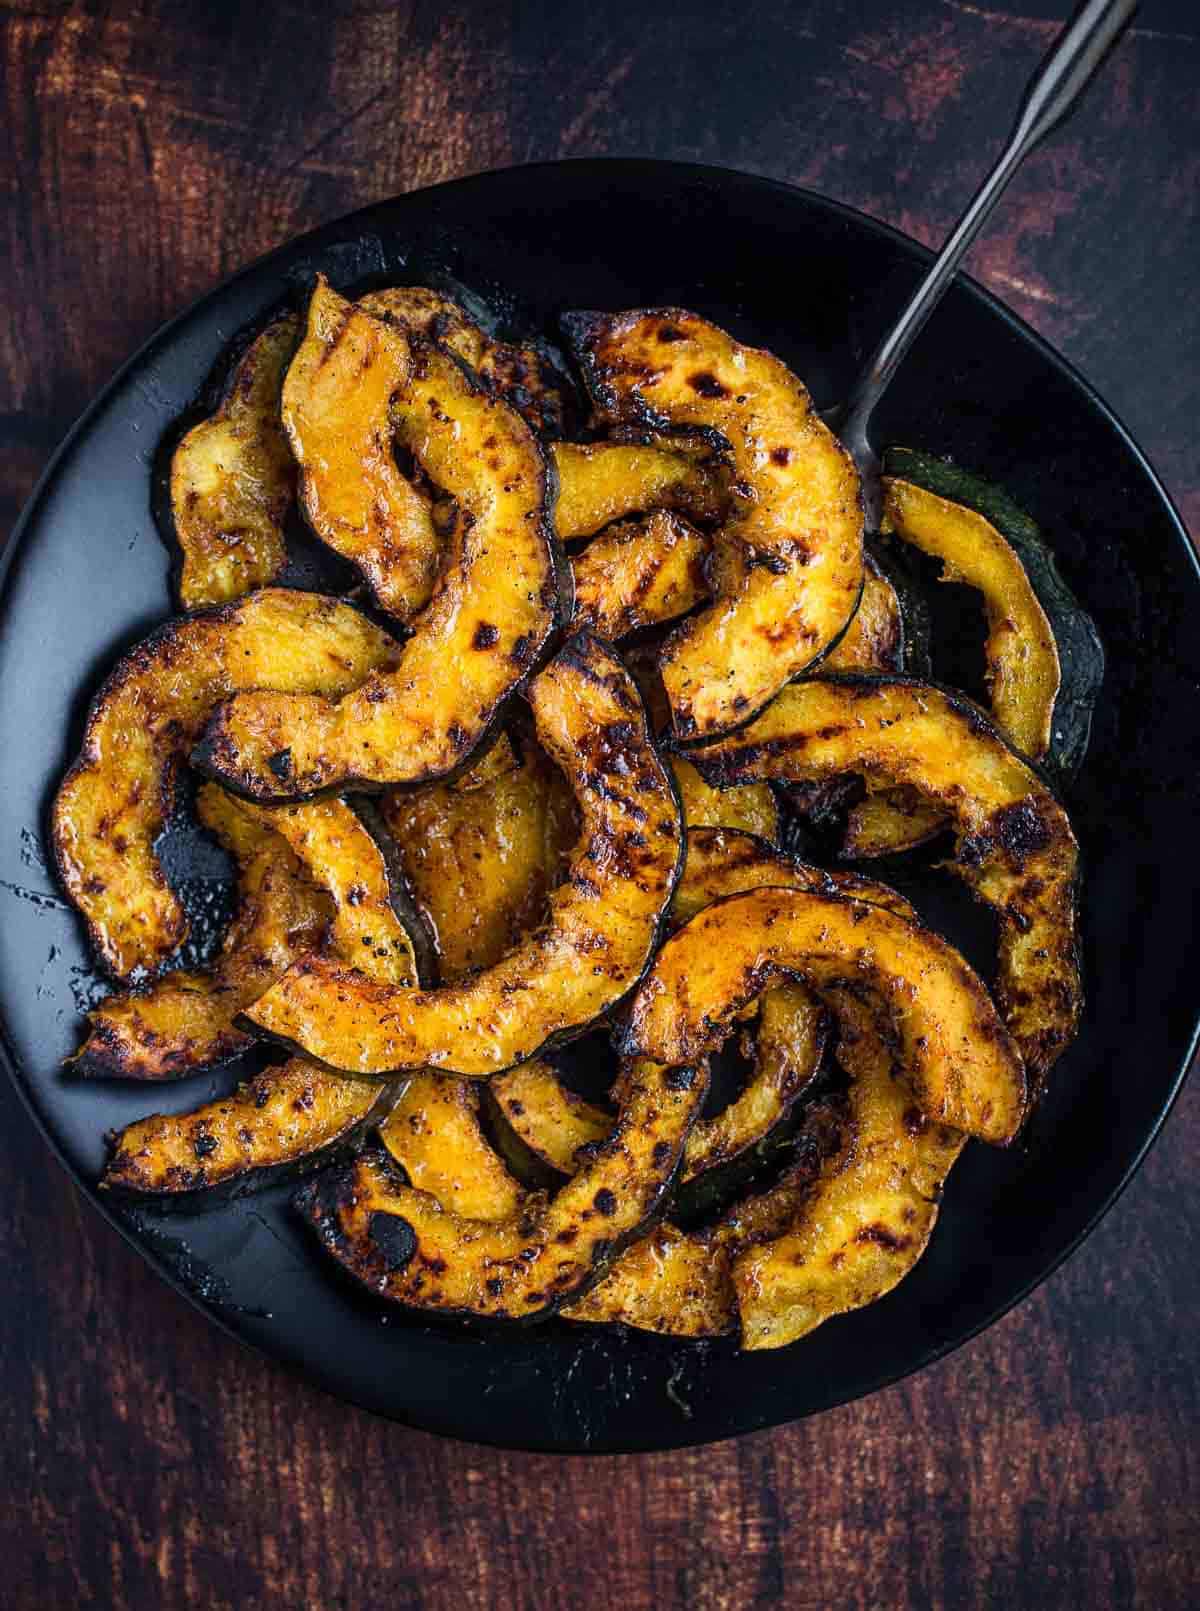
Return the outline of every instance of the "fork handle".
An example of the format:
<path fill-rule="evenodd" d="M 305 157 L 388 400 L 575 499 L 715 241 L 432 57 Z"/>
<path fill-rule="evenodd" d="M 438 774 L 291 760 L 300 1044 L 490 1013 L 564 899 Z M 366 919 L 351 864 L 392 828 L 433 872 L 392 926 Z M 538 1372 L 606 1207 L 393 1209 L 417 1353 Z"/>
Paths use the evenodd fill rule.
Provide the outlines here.
<path fill-rule="evenodd" d="M 880 399 L 1020 164 L 1033 148 L 1067 116 L 1136 11 L 1138 0 L 1086 0 L 1063 30 L 1028 85 L 1010 138 L 924 279 L 857 380 L 846 406 L 841 433 L 844 440 L 865 439 L 868 418 Z"/>

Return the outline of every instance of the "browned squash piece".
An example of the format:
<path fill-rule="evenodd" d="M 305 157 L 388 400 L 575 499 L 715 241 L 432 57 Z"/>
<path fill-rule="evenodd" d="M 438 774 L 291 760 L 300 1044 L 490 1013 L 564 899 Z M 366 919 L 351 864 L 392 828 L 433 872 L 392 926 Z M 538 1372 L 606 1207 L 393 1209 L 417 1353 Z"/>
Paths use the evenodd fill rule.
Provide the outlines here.
<path fill-rule="evenodd" d="M 535 666 L 558 621 L 558 581 L 547 507 L 547 472 L 537 440 L 513 409 L 479 389 L 447 354 L 427 347 L 414 350 L 408 378 L 391 405 L 397 435 L 433 481 L 457 502 L 445 565 L 430 603 L 416 620 L 395 669 L 372 677 L 339 700 L 264 692 L 236 696 L 215 712 L 196 761 L 234 791 L 261 800 L 300 798 L 354 783 L 371 788 L 392 782 L 414 783 L 445 775 L 462 763 L 495 722 L 502 706 Z"/>
<path fill-rule="evenodd" d="M 494 1078 L 488 1086 L 510 1128 L 543 1164 L 568 1175 L 576 1169 L 575 1155 L 580 1147 L 602 1141 L 613 1131 L 614 1115 L 588 1102 L 566 1087 L 552 1067 L 538 1058 Z"/>
<path fill-rule="evenodd" d="M 544 915 L 549 894 L 577 832 L 574 799 L 563 775 L 551 766 L 535 744 L 523 744 L 519 761 L 507 739 L 489 753 L 511 759 L 511 765 L 480 777 L 481 768 L 474 768 L 451 783 L 429 785 L 416 791 L 391 791 L 381 798 L 381 815 L 397 847 L 415 902 L 433 935 L 444 980 L 493 964 Z"/>
<path fill-rule="evenodd" d="M 539 741 L 572 783 L 583 824 L 563 882 L 550 897 L 548 920 L 494 965 L 464 981 L 434 991 L 401 991 L 369 983 L 322 958 L 305 959 L 247 1014 L 257 1028 L 333 1068 L 375 1077 L 426 1066 L 483 1078 L 527 1059 L 548 1044 L 575 1035 L 609 1012 L 634 988 L 650 960 L 683 859 L 682 824 L 671 781 L 650 740 L 637 688 L 619 660 L 597 640 L 584 633 L 571 639 L 531 687 L 529 695 Z"/>
<path fill-rule="evenodd" d="M 589 543 L 585 550 L 571 561 L 575 580 L 575 628 L 587 627 L 611 642 L 633 631 L 677 618 L 709 595 L 704 569 L 710 541 L 671 511 L 659 510 L 643 518 L 615 525 Z"/>
<path fill-rule="evenodd" d="M 113 994 L 88 1014 L 89 1032 L 73 1066 L 84 1075 L 145 1080 L 172 1080 L 231 1059 L 249 1046 L 254 1038 L 234 1025 L 235 1015 L 281 977 L 291 963 L 322 944 L 334 912 L 330 901 L 306 876 L 296 856 L 271 828 L 251 822 L 241 805 L 210 784 L 201 790 L 196 803 L 200 819 L 238 859 L 239 907 L 213 969 L 173 971 L 143 989 Z"/>
<path fill-rule="evenodd" d="M 480 1128 L 477 1087 L 471 1082 L 425 1073 L 412 1078 L 380 1131 L 380 1141 L 403 1170 L 413 1191 L 430 1194 L 447 1210 L 468 1220 L 494 1221 L 512 1219 L 519 1210 L 525 1195 L 486 1141 Z"/>
<path fill-rule="evenodd" d="M 1021 753 L 1040 760 L 1049 748 L 1053 714 L 1060 683 L 1060 664 L 1053 631 L 1017 553 L 984 516 L 912 483 L 890 477 L 885 479 L 885 521 L 900 538 L 942 562 L 942 581 L 966 583 L 980 592 L 987 620 L 986 680 L 995 723 Z"/>
<path fill-rule="evenodd" d="M 985 989 L 963 959 L 939 937 L 877 905 L 803 891 L 766 888 L 729 898 L 705 909 L 666 942 L 635 998 L 616 1045 L 623 1056 L 651 1057 L 668 1063 L 692 1061 L 719 1046 L 739 1012 L 780 975 L 799 977 L 821 998 L 848 979 L 875 992 L 893 1016 L 915 1102 L 928 1117 L 1001 1145 L 1015 1136 L 1025 1112 L 1025 1075 L 1019 1052 L 1002 1025 Z"/>
<path fill-rule="evenodd" d="M 895 588 L 869 555 L 865 555 L 863 590 L 858 609 L 845 634 L 822 662 L 822 671 L 871 669 L 896 673 L 903 669 L 904 627 L 900 601 Z"/>
<path fill-rule="evenodd" d="M 704 435 L 725 447 L 733 470 L 733 515 L 721 528 L 719 546 L 739 555 L 738 565 L 718 567 L 713 605 L 682 624 L 669 639 L 660 662 L 678 738 L 700 743 L 751 718 L 793 677 L 822 657 L 842 635 L 856 610 L 863 581 L 862 517 L 856 473 L 848 456 L 815 413 L 803 384 L 772 354 L 741 345 L 715 326 L 681 309 L 577 315 L 565 320 L 591 396 L 600 414 L 613 424 Z"/>
<path fill-rule="evenodd" d="M 1075 1036 L 1082 1001 L 1075 925 L 1079 851 L 1065 812 L 1045 785 L 968 699 L 916 679 L 863 677 L 812 678 L 790 688 L 748 729 L 697 754 L 696 762 L 710 783 L 736 785 L 754 779 L 818 778 L 856 772 L 877 783 L 909 785 L 946 812 L 956 832 L 955 870 L 1000 917 L 997 997 L 1006 1023 L 1021 1049 L 1036 1093 L 1050 1066 Z"/>
<path fill-rule="evenodd" d="M 282 392 L 282 421 L 300 470 L 300 502 L 311 528 L 324 543 L 360 568 L 382 607 L 406 623 L 428 603 L 437 577 L 441 548 L 429 501 L 400 471 L 394 454 L 390 404 L 394 393 L 410 379 L 410 347 L 403 331 L 358 309 L 338 295 L 320 275 L 309 303 L 306 334 L 287 373 Z"/>
<path fill-rule="evenodd" d="M 332 1257 L 368 1289 L 393 1302 L 421 1309 L 512 1319 L 540 1320 L 585 1291 L 661 1206 L 677 1169 L 688 1129 L 703 1100 L 707 1080 L 693 1069 L 641 1064 L 622 1083 L 622 1107 L 612 1134 L 550 1200 L 530 1193 L 511 1216 L 489 1222 L 452 1212 L 431 1195 L 408 1187 L 380 1156 L 368 1155 L 311 1183 L 296 1200 Z"/>
<path fill-rule="evenodd" d="M 237 688 L 269 688 L 337 696 L 395 659 L 398 645 L 351 606 L 327 597 L 283 589 L 263 589 L 216 611 L 170 621 L 122 658 L 101 688 L 90 710 L 81 755 L 65 778 L 54 804 L 52 834 L 58 871 L 67 892 L 87 921 L 90 939 L 105 967 L 120 980 L 162 964 L 186 937 L 187 919 L 153 848 L 173 801 L 175 774 L 216 702 Z"/>
<path fill-rule="evenodd" d="M 289 845 L 314 882 L 327 891 L 334 905 L 329 943 L 334 955 L 380 982 L 413 988 L 417 983 L 417 969 L 411 938 L 395 910 L 392 883 L 383 854 L 362 821 L 345 800 L 330 798 L 279 808 L 264 808 L 237 801 L 239 808 Z"/>
<path fill-rule="evenodd" d="M 1036 759 L 1045 755 L 1050 742 L 1052 719 L 1060 682 L 1059 659 L 1053 631 L 1017 553 L 983 515 L 910 482 L 885 477 L 885 527 L 942 562 L 942 581 L 967 583 L 981 592 L 988 624 L 985 674 L 996 724 L 1020 751 Z M 858 858 L 895 854 L 920 844 L 947 826 L 946 816 L 911 790 L 873 790 L 849 812 L 843 853 Z M 825 669 L 844 669 L 832 656 Z"/>
<path fill-rule="evenodd" d="M 723 1335 L 736 1329 L 737 1315 L 728 1257 L 718 1231 L 685 1233 L 669 1223 L 662 1223 L 624 1252 L 598 1284 L 561 1311 L 566 1318 L 577 1321 L 628 1325 L 632 1328 L 675 1337 L 704 1338 Z"/>
<path fill-rule="evenodd" d="M 283 525 L 295 495 L 296 469 L 280 420 L 280 388 L 299 336 L 299 321 L 293 314 L 276 319 L 255 339 L 235 367 L 217 411 L 187 432 L 173 453 L 170 480 L 170 507 L 176 539 L 182 552 L 180 602 L 185 609 L 225 603 L 275 580 L 287 562 Z"/>
<path fill-rule="evenodd" d="M 563 542 L 591 536 L 612 522 L 657 509 L 677 509 L 700 521 L 720 518 L 725 506 L 724 477 L 706 461 L 715 455 L 667 447 L 618 442 L 575 444 L 559 442 L 550 450 L 559 481 L 554 523 Z"/>
<path fill-rule="evenodd" d="M 230 1094 L 183 1115 L 151 1115 L 125 1128 L 114 1140 L 114 1149 L 100 1182 L 100 1188 L 167 1200 L 226 1187 L 246 1192 L 264 1180 L 323 1164 L 333 1152 L 352 1145 L 385 1115 L 395 1099 L 394 1088 L 334 1078 L 297 1057 L 281 1068 L 270 1068 Z"/>
<path fill-rule="evenodd" d="M 752 1351 L 785 1346 L 808 1334 L 826 1319 L 870 1304 L 896 1286 L 912 1269 L 926 1248 L 936 1220 L 943 1184 L 966 1139 L 960 1132 L 926 1118 L 914 1104 L 902 1068 L 895 1068 L 885 1040 L 873 1028 L 870 1011 L 843 992 L 838 1004 L 841 1038 L 838 1055 L 852 1076 L 839 1145 L 826 1156 L 814 1184 L 789 1206 L 786 1226 L 775 1236 L 747 1247 L 736 1234 L 729 1239 L 732 1281 L 741 1322 L 743 1348 Z"/>
<path fill-rule="evenodd" d="M 493 393 L 504 398 L 539 435 L 549 438 L 562 436 L 569 381 L 537 348 L 500 342 L 487 335 L 452 298 L 425 287 L 395 287 L 371 293 L 359 300 L 357 306 L 370 314 L 394 319 L 409 329 L 449 349 L 473 369 Z"/>
<path fill-rule="evenodd" d="M 686 757 L 675 755 L 670 762 L 683 806 L 685 821 L 688 827 L 724 828 L 753 834 L 769 841 L 777 840 L 779 833 L 779 813 L 775 797 L 769 785 L 761 784 L 726 790 L 712 789 Z"/>

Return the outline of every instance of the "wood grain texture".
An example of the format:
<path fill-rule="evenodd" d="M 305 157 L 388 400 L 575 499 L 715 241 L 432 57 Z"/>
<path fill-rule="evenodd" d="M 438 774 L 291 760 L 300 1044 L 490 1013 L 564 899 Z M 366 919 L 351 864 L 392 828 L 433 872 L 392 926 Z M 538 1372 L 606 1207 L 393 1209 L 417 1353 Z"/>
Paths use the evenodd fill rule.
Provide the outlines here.
<path fill-rule="evenodd" d="M 0 1604 L 17 1607 L 375 1607 L 437 1611 L 590 1605 L 642 1608 L 1191 1606 L 1199 1601 L 1200 1408 L 1194 1339 L 1200 1322 L 1200 1224 L 1190 1187 L 1200 1143 L 1200 1096 L 1190 1090 L 1122 1203 L 1078 1255 L 1015 1314 L 920 1378 L 812 1422 L 698 1452 L 570 1462 L 452 1445 L 351 1412 L 242 1351 L 184 1305 L 79 1200 L 8 1092 L 0 1148 L 0 1247 L 8 1277 L 0 1346 Z M 54 445 L 100 383 L 161 321 L 241 264 L 315 223 L 387 194 L 508 162 L 592 154 L 648 154 L 719 161 L 806 183 L 937 242 L 988 160 L 1017 93 L 1067 7 L 1049 0 L 756 0 L 736 8 L 685 0 L 648 7 L 596 0 L 589 6 L 276 1 L 259 5 L 8 0 L 3 9 L 5 122 L 11 132 L 0 264 L 7 294 L 0 329 L 0 521 L 6 531 Z M 1200 527 L 1200 466 L 1195 449 L 1200 183 L 1200 27 L 1191 3 L 1146 0 L 1133 34 L 1072 125 L 1035 158 L 971 262 L 975 273 L 1070 356 L 1132 427 L 1193 524 Z"/>

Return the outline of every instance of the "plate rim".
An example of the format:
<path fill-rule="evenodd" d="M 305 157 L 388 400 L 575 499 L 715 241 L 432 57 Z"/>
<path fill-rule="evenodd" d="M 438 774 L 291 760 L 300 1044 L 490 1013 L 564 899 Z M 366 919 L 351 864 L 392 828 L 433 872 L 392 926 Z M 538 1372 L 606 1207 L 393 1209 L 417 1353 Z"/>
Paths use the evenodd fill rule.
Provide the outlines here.
<path fill-rule="evenodd" d="M 849 1395 L 830 1404 L 715 1436 L 688 1436 L 686 1421 L 672 1439 L 626 1440 L 600 1450 L 560 1442 L 467 1435 L 438 1416 L 403 1414 L 357 1399 L 329 1380 L 321 1367 L 303 1363 L 238 1330 L 230 1318 L 193 1288 L 107 1204 L 50 1131 L 22 1074 L 4 1015 L 0 1010 L 0 1061 L 27 1115 L 72 1185 L 120 1238 L 179 1296 L 248 1352 L 359 1412 L 461 1443 L 530 1453 L 602 1457 L 677 1450 L 714 1444 L 789 1426 L 870 1396 L 929 1368 L 979 1337 L 1030 1296 L 1078 1251 L 1123 1195 L 1160 1136 L 1200 1051 L 1200 996 L 1198 992 L 1190 1041 L 1160 1107 L 1117 1181 L 1074 1237 L 1038 1272 L 965 1331 L 926 1347 L 904 1368 L 885 1370 Z M 150 333 L 102 385 L 54 449 L 15 522 L 0 559 L 0 632 L 7 612 L 10 574 L 62 463 L 125 378 L 200 307 L 223 296 L 233 286 L 334 231 L 349 239 L 369 232 L 372 217 L 403 206 L 409 199 L 486 185 L 496 178 L 572 169 L 583 174 L 659 174 L 677 181 L 738 182 L 778 195 L 787 206 L 798 200 L 886 240 L 923 266 L 933 263 L 935 252 L 905 232 L 853 206 L 805 186 L 733 166 L 644 157 L 580 157 L 491 168 L 386 197 L 325 220 L 265 251 L 198 295 Z M 975 277 L 960 271 L 954 282 L 1052 365 L 1101 417 L 1136 464 L 1163 511 L 1200 587 L 1200 554 L 1167 487 L 1124 421 L 1073 363 Z"/>

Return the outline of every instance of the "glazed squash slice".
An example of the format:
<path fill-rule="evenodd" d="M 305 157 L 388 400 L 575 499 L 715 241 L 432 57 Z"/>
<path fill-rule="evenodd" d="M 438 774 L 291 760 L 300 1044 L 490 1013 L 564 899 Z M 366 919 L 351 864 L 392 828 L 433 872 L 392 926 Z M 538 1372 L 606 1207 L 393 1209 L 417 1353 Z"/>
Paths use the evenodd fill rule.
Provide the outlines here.
<path fill-rule="evenodd" d="M 183 609 L 223 604 L 276 579 L 287 561 L 283 525 L 296 493 L 296 467 L 280 421 L 280 389 L 299 337 L 299 320 L 290 314 L 275 320 L 256 338 L 234 368 L 217 410 L 185 434 L 173 453 L 170 476 L 170 508 L 175 537 L 183 554 L 179 593 Z"/>
<path fill-rule="evenodd" d="M 914 1099 L 926 1117 L 1004 1145 L 1015 1136 L 1025 1112 L 1025 1072 L 1018 1050 L 1001 1023 L 983 986 L 962 958 L 939 937 L 879 906 L 810 892 L 765 888 L 727 898 L 705 909 L 666 942 L 633 1001 L 627 1023 L 615 1039 L 620 1053 L 670 1062 L 694 1060 L 718 1046 L 738 1013 L 779 976 L 799 977 L 821 998 L 850 982 L 875 993 L 892 1013 Z"/>
<path fill-rule="evenodd" d="M 579 1033 L 609 1011 L 634 987 L 650 960 L 683 858 L 682 823 L 669 776 L 650 741 L 644 711 L 632 680 L 619 660 L 597 640 L 585 635 L 572 638 L 530 688 L 530 699 L 539 740 L 574 788 L 583 824 L 563 882 L 551 895 L 547 920 L 491 968 L 440 990 L 408 992 L 375 985 L 327 960 L 312 957 L 299 964 L 251 1008 L 247 1016 L 257 1029 L 338 1070 L 377 1077 L 426 1066 L 476 1077 L 487 1077 L 532 1056 L 544 1046 Z"/>
<path fill-rule="evenodd" d="M 704 523 L 717 520 L 728 511 L 726 486 L 729 477 L 716 462 L 718 451 L 703 442 L 667 446 L 637 442 L 605 441 L 587 444 L 555 443 L 551 451 L 558 484 L 554 523 L 563 542 L 592 536 L 611 523 L 659 509 L 676 510 Z"/>
<path fill-rule="evenodd" d="M 159 1081 L 177 1079 L 224 1062 L 247 1050 L 254 1038 L 233 1023 L 237 1013 L 281 977 L 290 964 L 322 944 L 334 915 L 333 903 L 305 870 L 286 842 L 269 827 L 253 821 L 241 804 L 211 784 L 197 793 L 198 819 L 234 857 L 238 868 L 238 909 L 213 967 L 171 971 L 143 988 L 113 993 L 88 1013 L 88 1034 L 74 1061 L 75 1072 L 88 1076 Z"/>
<path fill-rule="evenodd" d="M 1078 848 L 1065 811 L 1033 770 L 966 697 L 916 679 L 847 676 L 809 679 L 786 690 L 769 710 L 746 730 L 696 754 L 696 764 L 713 785 L 734 785 L 753 779 L 822 778 L 855 772 L 883 785 L 906 784 L 946 812 L 956 833 L 954 868 L 979 898 L 996 911 L 1000 925 L 997 997 L 1006 1023 L 1021 1049 L 1036 1093 L 1053 1062 L 1074 1037 L 1082 1004 L 1076 929 Z"/>
<path fill-rule="evenodd" d="M 826 1035 L 826 1015 L 807 987 L 791 981 L 777 984 L 763 994 L 754 1033 L 754 1069 L 742 1092 L 719 1113 L 697 1120 L 688 1139 L 681 1179 L 686 1181 L 731 1161 L 768 1135 L 817 1073 Z M 681 923 L 717 900 L 760 887 L 791 887 L 852 896 L 881 905 L 907 920 L 916 921 L 911 905 L 887 886 L 847 873 L 829 873 L 795 860 L 749 834 L 705 828 L 689 828 L 686 865 L 672 903 L 671 918 Z M 608 1132 L 612 1117 L 572 1093 L 549 1066 L 537 1061 L 494 1078 L 488 1087 L 509 1127 L 542 1164 L 565 1173 L 574 1170 L 576 1152 Z"/>
<path fill-rule="evenodd" d="M 176 774 L 216 703 L 237 688 L 263 688 L 335 696 L 365 681 L 373 671 L 394 662 L 399 646 L 352 606 L 323 596 L 282 589 L 263 589 L 221 609 L 171 621 L 123 657 L 98 693 L 89 713 L 82 752 L 62 783 L 53 807 L 52 837 L 58 872 L 68 894 L 85 918 L 93 947 L 107 970 L 120 980 L 161 966 L 187 935 L 187 918 L 163 871 L 154 846 L 173 804 Z"/>
<path fill-rule="evenodd" d="M 588 628 L 612 642 L 636 630 L 669 621 L 684 614 L 709 595 L 706 566 L 710 541 L 676 514 L 661 509 L 640 520 L 619 523 L 598 536 L 571 562 L 575 581 L 575 629 Z"/>
<path fill-rule="evenodd" d="M 392 446 L 391 396 L 408 380 L 411 366 L 409 343 L 403 331 L 344 300 L 319 275 L 308 306 L 306 333 L 285 377 L 282 394 L 282 423 L 300 470 L 300 502 L 311 529 L 326 545 L 361 569 L 383 609 L 406 623 L 429 601 L 438 571 L 441 545 L 428 499 L 401 473 Z"/>
<path fill-rule="evenodd" d="M 664 648 L 661 664 L 677 739 L 701 743 L 754 717 L 787 681 L 820 659 L 842 635 L 856 610 L 863 580 L 862 519 L 856 473 L 848 456 L 816 415 L 803 384 L 772 354 L 744 346 L 691 312 L 660 310 L 608 315 L 572 314 L 564 322 L 597 411 L 612 424 L 696 436 L 724 449 L 733 470 L 731 517 L 721 527 L 718 547 L 728 550 L 732 561 L 719 567 L 713 605 L 680 626 Z"/>
<path fill-rule="evenodd" d="M 230 699 L 217 711 L 195 756 L 199 765 L 236 792 L 263 801 L 302 798 L 343 786 L 375 788 L 393 782 L 415 783 L 447 774 L 464 763 L 541 656 L 559 619 L 558 578 L 548 511 L 547 471 L 537 440 L 518 414 L 471 382 L 448 353 L 414 345 L 407 379 L 391 404 L 396 434 L 435 483 L 456 501 L 454 525 L 433 597 L 417 618 L 395 669 L 370 678 L 339 700 L 252 692 Z"/>
<path fill-rule="evenodd" d="M 367 1154 L 317 1180 L 298 1194 L 298 1205 L 333 1258 L 368 1289 L 396 1303 L 419 1309 L 538 1321 L 586 1289 L 662 1205 L 677 1169 L 688 1129 L 703 1100 L 707 1080 L 694 1069 L 637 1064 L 622 1083 L 622 1107 L 611 1135 L 552 1198 L 528 1194 L 508 1216 L 488 1221 L 453 1212 L 428 1193 L 413 1189 L 380 1155 Z"/>
<path fill-rule="evenodd" d="M 234 1092 L 182 1115 L 151 1115 L 117 1134 L 101 1186 L 166 1201 L 223 1186 L 242 1192 L 265 1180 L 310 1168 L 364 1137 L 369 1126 L 385 1117 L 397 1096 L 396 1088 L 339 1078 L 298 1057 L 283 1066 L 266 1070 Z M 317 900 L 322 928 L 314 934 L 298 928 L 272 936 L 276 949 L 290 943 L 298 955 L 326 943 L 337 956 L 379 981 L 414 987 L 418 972 L 411 942 L 393 907 L 394 884 L 384 855 L 345 801 L 322 801 L 272 812 L 243 803 L 207 784 L 198 798 L 201 817 L 237 851 L 260 845 L 259 855 L 284 862 L 293 887 Z M 90 1072 L 126 1073 L 133 1054 L 161 1065 L 173 1048 L 183 1074 L 216 1059 L 196 1055 L 201 1048 L 180 1043 L 189 1015 L 207 1009 L 222 1032 L 242 1042 L 229 1050 L 242 1050 L 251 1038 L 233 1028 L 233 1014 L 284 970 L 290 954 L 270 969 L 271 955 L 263 948 L 249 951 L 242 942 L 242 975 L 232 977 L 229 962 L 211 974 L 167 976 L 140 997 L 127 998 L 123 1017 L 114 1013 L 123 998 L 112 998 L 91 1016 L 92 1032 L 80 1058 Z M 156 1008 L 154 1034 L 144 1022 L 151 1007 Z M 110 1066 L 94 1066 L 101 1052 Z M 126 1067 L 116 1062 L 115 1050 L 122 1051 Z M 130 1018 L 141 1034 L 130 1034 Z"/>

